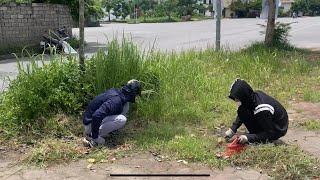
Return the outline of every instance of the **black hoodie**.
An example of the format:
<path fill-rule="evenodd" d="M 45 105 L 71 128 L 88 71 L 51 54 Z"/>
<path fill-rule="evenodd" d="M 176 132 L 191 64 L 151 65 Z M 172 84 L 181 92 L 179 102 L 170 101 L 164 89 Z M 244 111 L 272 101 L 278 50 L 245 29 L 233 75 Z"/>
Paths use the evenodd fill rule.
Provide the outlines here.
<path fill-rule="evenodd" d="M 247 120 L 249 124 L 253 127 L 257 127 L 258 130 L 253 133 L 249 132 L 247 135 L 248 140 L 250 143 L 257 142 L 264 142 L 270 140 L 275 140 L 285 135 L 287 131 L 288 127 L 288 117 L 287 113 L 285 109 L 278 101 L 261 91 L 254 91 L 247 82 L 243 80 L 237 79 L 231 86 L 229 98 L 240 100 L 241 105 L 238 109 L 238 115 L 236 119 L 231 128 L 235 133 L 239 127 L 240 127 L 244 120 Z M 239 118 L 241 114 L 246 114 L 249 116 L 244 119 Z"/>

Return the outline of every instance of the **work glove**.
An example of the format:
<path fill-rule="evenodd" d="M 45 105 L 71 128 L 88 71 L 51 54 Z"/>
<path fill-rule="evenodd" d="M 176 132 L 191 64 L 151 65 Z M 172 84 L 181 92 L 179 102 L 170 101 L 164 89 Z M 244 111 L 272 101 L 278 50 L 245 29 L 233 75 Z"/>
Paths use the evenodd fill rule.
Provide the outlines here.
<path fill-rule="evenodd" d="M 231 128 L 229 128 L 225 133 L 225 138 L 228 139 L 232 138 L 234 134 L 235 134 Z"/>
<path fill-rule="evenodd" d="M 105 143 L 105 139 L 99 136 L 98 138 L 89 140 L 89 146 L 91 147 L 95 147 L 100 145 L 104 145 Z"/>
<path fill-rule="evenodd" d="M 242 135 L 238 137 L 238 143 L 240 144 L 244 144 L 248 143 L 248 139 L 246 135 Z"/>

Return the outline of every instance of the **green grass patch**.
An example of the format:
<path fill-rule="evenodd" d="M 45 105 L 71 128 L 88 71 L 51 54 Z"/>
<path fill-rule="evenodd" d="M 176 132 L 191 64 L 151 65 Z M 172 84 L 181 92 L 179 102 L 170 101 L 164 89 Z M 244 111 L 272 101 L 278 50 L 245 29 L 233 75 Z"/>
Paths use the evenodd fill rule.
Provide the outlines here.
<path fill-rule="evenodd" d="M 320 121 L 318 120 L 308 120 L 310 121 L 306 121 L 302 123 L 300 123 L 300 125 L 308 130 L 320 130 Z"/>
<path fill-rule="evenodd" d="M 303 152 L 297 147 L 284 145 L 279 146 L 275 146 L 272 144 L 265 145 L 253 146 L 249 148 L 241 154 L 234 157 L 230 160 L 233 164 L 237 166 L 248 167 L 252 167 L 260 169 L 266 171 L 268 175 L 276 179 L 307 179 L 320 176 L 320 171 L 319 160 L 307 155 Z"/>
<path fill-rule="evenodd" d="M 319 102 L 320 102 L 320 92 L 315 90 L 314 91 L 310 90 L 306 90 L 303 95 L 304 100 L 311 102 L 316 102 L 314 103 Z"/>
<path fill-rule="evenodd" d="M 70 161 L 76 160 L 83 156 L 84 152 L 85 152 L 85 148 L 79 146 L 75 143 L 73 141 L 69 143 L 58 139 L 55 139 L 47 138 L 38 143 L 38 145 L 32 149 L 22 161 L 24 163 L 30 165 L 34 165 L 42 167 L 46 167 L 50 165 L 65 163 L 72 162 Z"/>
<path fill-rule="evenodd" d="M 216 149 L 218 145 L 216 137 L 209 137 L 197 136 L 193 134 L 189 134 L 191 135 L 179 136 L 175 136 L 175 138 L 168 142 L 164 147 L 164 149 L 174 157 L 178 159 L 182 159 L 191 162 L 201 162 L 211 166 L 221 168 L 225 166 L 226 165 L 226 161 L 221 159 L 218 159 L 215 155 L 217 151 Z"/>
<path fill-rule="evenodd" d="M 169 123 L 160 123 L 150 122 L 150 123 L 137 131 L 135 132 L 140 132 L 133 135 L 135 141 L 136 140 L 137 145 L 144 149 L 147 149 L 151 147 L 162 146 L 162 145 L 167 143 L 171 140 L 175 138 L 177 136 L 185 134 L 185 130 L 183 126 L 177 124 Z"/>

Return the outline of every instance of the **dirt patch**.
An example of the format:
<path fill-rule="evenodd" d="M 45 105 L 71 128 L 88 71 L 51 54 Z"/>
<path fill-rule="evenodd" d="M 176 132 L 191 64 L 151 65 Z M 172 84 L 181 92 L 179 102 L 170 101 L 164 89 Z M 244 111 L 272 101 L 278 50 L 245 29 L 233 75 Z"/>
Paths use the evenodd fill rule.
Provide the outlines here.
<path fill-rule="evenodd" d="M 285 136 L 284 135 L 283 140 L 289 144 L 295 144 L 299 146 L 302 150 L 319 159 L 320 159 L 320 142 L 319 144 L 320 137 L 320 133 L 318 132 L 305 131 L 305 130 L 294 128 L 296 129 L 289 129 L 289 130 Z"/>
<path fill-rule="evenodd" d="M 179 163 L 175 161 L 164 161 L 160 162 L 156 157 L 149 153 L 145 153 L 141 154 L 135 154 L 131 156 L 111 162 L 93 164 L 92 167 L 88 168 L 89 163 L 85 160 L 82 160 L 65 165 L 56 166 L 45 169 L 41 169 L 30 167 L 15 166 L 11 167 L 9 161 L 5 162 L 1 161 L 0 168 L 0 179 L 60 179 L 133 179 L 150 179 L 150 177 L 110 177 L 110 174 L 121 173 L 135 174 L 140 173 L 161 173 L 165 174 L 172 173 L 177 173 L 181 174 L 185 173 L 192 174 L 210 174 L 210 177 L 153 177 L 152 179 L 202 179 L 206 180 L 209 179 L 243 179 L 248 180 L 265 179 L 269 179 L 268 176 L 252 169 L 244 169 L 228 167 L 223 170 L 223 171 L 212 169 L 206 166 L 194 164 L 190 164 L 182 161 Z"/>
<path fill-rule="evenodd" d="M 319 120 L 320 122 L 320 103 L 302 102 L 298 102 L 300 103 L 292 103 L 291 106 L 292 106 L 291 110 L 288 110 L 289 120 L 289 122 L 293 123 L 298 123 L 307 121 L 312 120 Z"/>
<path fill-rule="evenodd" d="M 312 120 L 315 120 L 320 121 L 320 103 L 301 102 L 297 103 L 291 103 L 292 109 L 288 110 L 289 118 L 289 129 L 287 133 L 284 137 L 283 140 L 287 142 L 289 144 L 295 144 L 302 148 L 301 149 L 319 159 L 320 159 L 320 142 L 319 144 L 320 136 L 320 131 L 316 132 L 317 131 L 308 131 L 300 127 L 299 124 Z"/>

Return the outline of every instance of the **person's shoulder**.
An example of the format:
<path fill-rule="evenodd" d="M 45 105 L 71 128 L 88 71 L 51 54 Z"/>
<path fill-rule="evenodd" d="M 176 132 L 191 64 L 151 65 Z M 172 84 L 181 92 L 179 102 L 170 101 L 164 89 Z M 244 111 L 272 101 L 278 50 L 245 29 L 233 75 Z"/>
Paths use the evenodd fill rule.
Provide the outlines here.
<path fill-rule="evenodd" d="M 274 114 L 274 110 L 273 103 L 271 103 L 271 99 L 273 99 L 273 98 L 264 92 L 260 90 L 256 91 L 255 92 L 258 97 L 256 99 L 256 105 L 254 109 L 254 114 L 257 114 L 261 112 L 267 111 L 271 113 L 272 114 Z"/>
<path fill-rule="evenodd" d="M 113 95 L 115 96 L 120 94 L 122 92 L 118 89 L 114 88 L 109 88 L 111 89 L 108 89 L 102 94 Z"/>
<path fill-rule="evenodd" d="M 257 91 L 255 91 L 256 96 L 259 96 L 257 97 L 256 98 L 257 104 L 272 103 L 270 102 L 275 100 L 275 98 L 274 98 L 268 94 L 260 90 Z"/>

